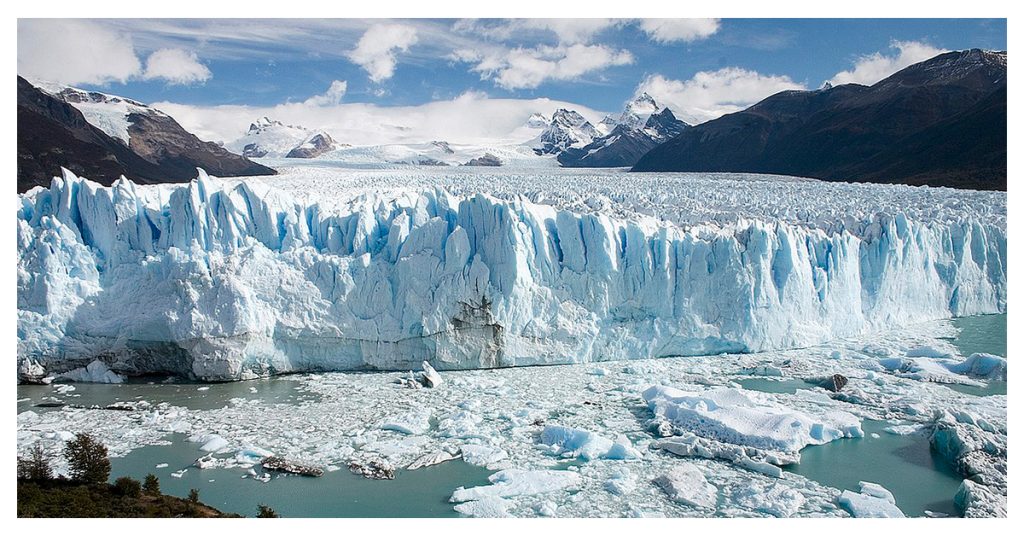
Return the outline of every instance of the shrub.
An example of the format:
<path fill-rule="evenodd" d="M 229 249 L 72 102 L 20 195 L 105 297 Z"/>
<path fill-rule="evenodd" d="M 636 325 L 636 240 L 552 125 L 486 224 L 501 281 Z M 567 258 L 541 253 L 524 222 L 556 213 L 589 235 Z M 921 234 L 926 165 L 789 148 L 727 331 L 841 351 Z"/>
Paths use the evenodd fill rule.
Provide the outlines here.
<path fill-rule="evenodd" d="M 193 487 L 189 492 L 187 500 L 194 505 L 199 503 L 199 491 Z"/>
<path fill-rule="evenodd" d="M 268 506 L 259 503 L 258 507 L 257 518 L 277 518 L 279 517 L 275 510 Z"/>
<path fill-rule="evenodd" d="M 79 432 L 74 439 L 66 443 L 64 449 L 64 455 L 67 459 L 70 468 L 69 472 L 72 480 L 89 484 L 99 484 L 104 483 L 109 479 L 111 468 L 107 448 L 101 443 L 88 434 Z"/>
<path fill-rule="evenodd" d="M 18 458 L 17 478 L 22 480 L 43 481 L 53 479 L 53 472 L 50 463 L 49 457 L 38 443 L 32 447 L 27 458 Z"/>
<path fill-rule="evenodd" d="M 115 491 L 122 496 L 136 498 L 141 495 L 141 484 L 138 480 L 125 476 L 126 477 L 121 477 L 115 480 L 114 485 Z"/>
<path fill-rule="evenodd" d="M 147 494 L 157 496 L 161 494 L 161 492 L 158 478 L 152 474 L 147 474 L 143 483 L 142 488 Z"/>

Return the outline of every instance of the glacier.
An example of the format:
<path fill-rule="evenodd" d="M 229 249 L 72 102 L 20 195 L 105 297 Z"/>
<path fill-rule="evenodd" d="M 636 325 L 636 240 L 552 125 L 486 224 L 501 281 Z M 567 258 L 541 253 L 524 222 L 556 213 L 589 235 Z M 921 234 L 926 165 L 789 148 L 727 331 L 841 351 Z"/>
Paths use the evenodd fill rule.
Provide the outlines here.
<path fill-rule="evenodd" d="M 441 370 L 556 364 L 798 348 L 923 321 L 1006 310 L 1006 246 L 1005 195 L 935 189 L 711 176 L 641 175 L 577 173 L 525 179 L 508 170 L 489 175 L 370 174 L 324 179 L 343 172 L 299 167 L 300 176 L 265 179 L 220 180 L 200 172 L 190 184 L 143 187 L 123 178 L 107 188 L 66 171 L 46 189 L 38 188 L 18 197 L 18 362 L 23 369 L 40 365 L 53 375 L 101 360 L 117 374 L 168 373 L 204 380 L 234 380 L 298 371 L 418 369 L 424 360 Z"/>

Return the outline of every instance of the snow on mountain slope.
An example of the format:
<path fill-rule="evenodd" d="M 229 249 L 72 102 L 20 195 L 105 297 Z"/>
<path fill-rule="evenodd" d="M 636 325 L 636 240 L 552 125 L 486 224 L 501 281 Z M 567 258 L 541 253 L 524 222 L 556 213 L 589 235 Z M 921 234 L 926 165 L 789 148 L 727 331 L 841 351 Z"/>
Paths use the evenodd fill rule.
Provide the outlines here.
<path fill-rule="evenodd" d="M 413 166 L 443 167 L 464 165 L 472 160 L 491 154 L 499 158 L 503 167 L 529 168 L 546 167 L 557 167 L 557 163 L 553 157 L 539 157 L 527 146 L 518 144 L 492 145 L 459 144 L 436 140 L 430 142 L 422 143 L 343 147 L 319 156 L 312 165 L 360 169 L 368 169 L 407 168 Z M 283 161 L 274 161 L 272 165 L 287 166 L 293 162 Z"/>
<path fill-rule="evenodd" d="M 503 174 L 499 172 L 346 172 L 332 168 L 297 167 L 274 179 L 275 189 L 262 179 L 220 180 L 202 176 L 188 185 L 138 186 L 123 180 L 108 189 L 69 174 L 20 197 L 18 216 L 18 356 L 60 373 L 102 357 L 117 372 L 165 371 L 208 379 L 235 379 L 297 370 L 410 369 L 427 359 L 438 369 L 494 367 L 752 351 L 796 347 L 930 319 L 1006 310 L 1005 194 L 784 180 L 750 176 L 648 175 L 626 185 L 617 173 Z"/>
<path fill-rule="evenodd" d="M 42 83 L 36 87 L 70 104 L 80 111 L 88 122 L 110 136 L 122 141 L 128 146 L 130 142 L 129 127 L 131 123 L 129 119 L 130 114 L 141 114 L 168 117 L 163 112 L 134 100 L 118 96 L 48 83 Z"/>
<path fill-rule="evenodd" d="M 281 158 L 312 136 L 313 132 L 300 126 L 286 125 L 279 121 L 273 120 L 264 116 L 251 125 L 244 135 L 225 145 L 229 150 L 247 157 L 264 158 L 262 157 Z"/>

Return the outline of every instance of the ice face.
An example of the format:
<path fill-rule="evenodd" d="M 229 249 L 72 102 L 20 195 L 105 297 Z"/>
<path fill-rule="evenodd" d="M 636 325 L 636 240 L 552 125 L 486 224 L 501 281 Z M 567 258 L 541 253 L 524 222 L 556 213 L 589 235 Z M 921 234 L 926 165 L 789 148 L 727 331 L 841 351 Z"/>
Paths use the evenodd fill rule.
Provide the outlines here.
<path fill-rule="evenodd" d="M 1005 199 L 953 192 L 799 182 L 682 180 L 650 178 L 643 199 L 660 199 L 663 206 L 687 207 L 707 191 L 706 213 L 665 211 L 658 220 L 628 190 L 579 199 L 548 178 L 550 193 L 529 190 L 535 183 L 494 186 L 495 195 L 462 191 L 444 176 L 434 186 L 354 188 L 336 196 L 295 195 L 257 180 L 221 181 L 202 174 L 188 185 L 140 187 L 124 179 L 107 188 L 67 173 L 50 186 L 21 196 L 18 217 L 19 360 L 31 360 L 58 372 L 80 366 L 103 354 L 114 372 L 169 372 L 206 379 L 237 379 L 290 371 L 366 368 L 410 370 L 427 361 L 439 370 L 583 362 L 801 347 L 905 324 L 956 315 L 1006 311 Z M 830 220 L 798 206 L 833 194 L 835 190 L 877 199 L 878 212 L 862 209 Z M 756 195 L 735 208 L 732 220 L 721 217 L 730 199 L 715 198 L 724 186 Z M 566 184 L 586 185 L 579 174 L 566 174 Z M 590 190 L 606 193 L 608 184 L 597 181 Z M 770 211 L 758 203 L 780 202 Z M 798 192 L 795 200 L 777 193 Z"/>

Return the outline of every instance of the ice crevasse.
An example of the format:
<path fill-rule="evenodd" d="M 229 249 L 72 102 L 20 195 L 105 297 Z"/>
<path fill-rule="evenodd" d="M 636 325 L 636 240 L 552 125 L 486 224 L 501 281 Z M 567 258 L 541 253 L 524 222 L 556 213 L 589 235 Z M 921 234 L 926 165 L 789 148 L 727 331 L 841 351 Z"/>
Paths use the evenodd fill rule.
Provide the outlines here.
<path fill-rule="evenodd" d="M 901 214 L 880 213 L 839 229 L 742 218 L 731 224 L 678 225 L 575 211 L 525 200 L 453 194 L 443 189 L 352 196 L 333 205 L 301 202 L 284 192 L 255 183 L 218 181 L 201 172 L 191 184 L 142 188 L 123 178 L 108 188 L 66 172 L 49 187 L 18 196 L 18 361 L 59 373 L 101 359 L 117 372 L 165 372 L 212 380 L 228 380 L 295 371 L 417 368 L 425 359 L 439 369 L 481 368 L 755 351 L 805 346 L 917 321 L 1006 310 L 1006 222 L 969 217 L 917 222 Z"/>

